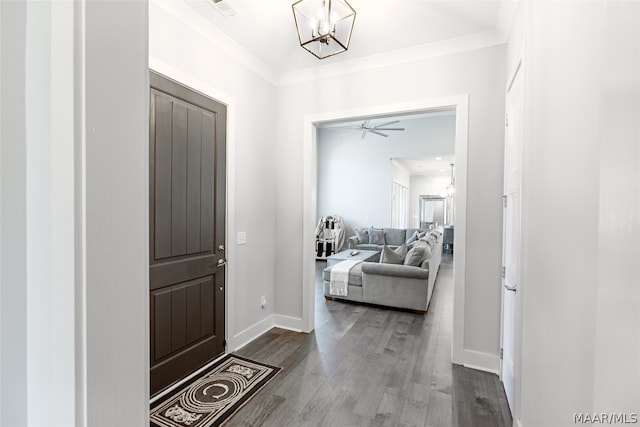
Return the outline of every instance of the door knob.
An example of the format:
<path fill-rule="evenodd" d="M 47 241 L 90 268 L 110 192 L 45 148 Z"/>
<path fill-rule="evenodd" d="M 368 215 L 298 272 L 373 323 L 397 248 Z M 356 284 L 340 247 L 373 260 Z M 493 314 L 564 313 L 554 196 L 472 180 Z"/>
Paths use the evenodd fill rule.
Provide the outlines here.
<path fill-rule="evenodd" d="M 226 259 L 219 259 L 217 263 L 217 267 L 218 267 L 226 265 Z"/>
<path fill-rule="evenodd" d="M 225 250 L 224 245 L 219 245 L 218 248 L 219 251 L 224 252 Z"/>

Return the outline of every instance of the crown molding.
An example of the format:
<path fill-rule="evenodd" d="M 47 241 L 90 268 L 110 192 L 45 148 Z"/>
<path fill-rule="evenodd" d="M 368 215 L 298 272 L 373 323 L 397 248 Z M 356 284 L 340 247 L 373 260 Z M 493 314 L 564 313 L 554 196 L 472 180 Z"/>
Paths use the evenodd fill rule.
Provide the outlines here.
<path fill-rule="evenodd" d="M 484 48 L 506 44 L 506 39 L 497 31 L 478 33 L 454 39 L 421 45 L 414 47 L 397 50 L 347 61 L 290 72 L 282 73 L 278 82 L 279 86 L 288 85 L 363 71 L 438 57 Z"/>
<path fill-rule="evenodd" d="M 332 77 L 443 56 L 505 44 L 507 40 L 503 32 L 498 30 L 474 34 L 454 39 L 431 43 L 351 60 L 288 72 L 279 73 L 259 59 L 244 47 L 232 39 L 192 8 L 182 0 L 165 1 L 161 0 L 150 0 L 150 4 L 158 7 L 170 14 L 242 64 L 275 86 L 282 86 Z M 513 12 L 501 11 L 501 15 L 506 17 L 499 22 L 507 22 L 509 17 L 513 22 Z"/>
<path fill-rule="evenodd" d="M 179 20 L 213 44 L 245 66 L 273 85 L 277 85 L 279 78 L 279 73 L 266 64 L 207 20 L 182 0 L 162 1 L 164 0 L 150 0 L 150 4 L 159 7 Z"/>

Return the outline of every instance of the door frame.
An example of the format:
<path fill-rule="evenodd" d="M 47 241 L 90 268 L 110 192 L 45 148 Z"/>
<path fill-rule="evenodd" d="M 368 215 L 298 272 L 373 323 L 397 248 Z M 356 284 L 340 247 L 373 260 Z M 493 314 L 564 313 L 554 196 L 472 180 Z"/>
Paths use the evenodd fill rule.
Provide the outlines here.
<path fill-rule="evenodd" d="M 465 363 L 464 344 L 464 312 L 465 302 L 467 179 L 468 135 L 469 94 L 461 94 L 438 98 L 427 98 L 401 103 L 364 107 L 305 115 L 303 122 L 303 170 L 307 172 L 303 174 L 303 239 L 302 322 L 301 329 L 306 332 L 314 331 L 315 324 L 315 253 L 314 249 L 317 199 L 317 138 L 316 125 L 329 121 L 380 115 L 411 113 L 445 107 L 455 107 L 456 112 L 455 161 L 457 166 L 455 207 L 456 217 L 456 229 L 454 244 L 456 250 L 453 275 L 454 287 L 454 303 L 452 349 L 452 362 L 461 365 Z"/>
<path fill-rule="evenodd" d="M 524 167 L 526 134 L 523 129 L 522 143 L 520 154 L 520 222 L 519 263 L 517 283 L 516 304 L 515 334 L 517 338 L 514 344 L 513 370 L 514 380 L 514 399 L 512 411 L 512 417 L 514 422 L 520 419 L 521 396 L 522 343 L 523 321 L 522 311 L 524 296 L 524 267 L 522 263 L 524 248 L 523 242 L 525 230 L 524 213 L 523 207 L 525 203 L 523 190 L 525 183 Z M 526 84 L 525 49 L 523 45 L 507 75 L 507 79 L 505 87 L 505 120 L 508 93 L 517 77 L 521 79 L 520 84 L 522 85 L 523 121 L 521 125 L 524 129 L 524 121 L 526 105 Z M 505 278 L 501 278 L 501 298 L 500 328 L 500 346 L 501 352 L 504 347 L 504 284 Z M 505 220 L 503 216 L 503 230 L 502 265 L 505 266 L 505 246 L 506 242 L 505 227 Z M 506 166 L 507 132 L 505 127 L 505 160 L 503 176 L 506 180 L 507 171 Z M 503 377 L 503 359 L 501 356 L 498 374 L 502 383 Z"/>
<path fill-rule="evenodd" d="M 234 306 L 235 298 L 235 285 L 236 278 L 234 261 L 236 249 L 235 245 L 229 244 L 234 241 L 229 237 L 235 235 L 236 226 L 235 221 L 235 190 L 236 184 L 235 180 L 236 134 L 236 100 L 224 92 L 150 56 L 149 61 L 149 70 L 162 75 L 194 90 L 227 106 L 226 149 L 226 194 L 225 231 L 225 251 L 227 263 L 225 282 L 226 286 L 225 293 L 225 329 L 224 338 L 226 342 L 224 353 L 225 355 L 229 348 L 233 348 L 229 341 L 229 331 L 235 330 L 235 324 L 233 324 L 233 316 L 229 315 L 229 308 Z M 165 390 L 165 392 L 175 388 L 182 383 L 184 379 Z M 147 343 L 151 342 L 148 328 L 147 327 Z"/>

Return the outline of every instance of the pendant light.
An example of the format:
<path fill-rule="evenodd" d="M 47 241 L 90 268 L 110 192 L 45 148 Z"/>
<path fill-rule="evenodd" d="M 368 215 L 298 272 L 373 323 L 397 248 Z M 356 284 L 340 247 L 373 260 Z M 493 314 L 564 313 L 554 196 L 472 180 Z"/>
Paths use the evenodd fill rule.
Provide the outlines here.
<path fill-rule="evenodd" d="M 344 51 L 348 49 L 356 13 L 346 0 L 300 0 L 292 5 L 293 12 L 299 40 L 301 46 L 319 59 L 323 59 Z"/>
<path fill-rule="evenodd" d="M 450 163 L 451 169 L 451 181 L 449 185 L 447 187 L 447 195 L 452 198 L 455 194 L 454 172 L 454 163 Z"/>

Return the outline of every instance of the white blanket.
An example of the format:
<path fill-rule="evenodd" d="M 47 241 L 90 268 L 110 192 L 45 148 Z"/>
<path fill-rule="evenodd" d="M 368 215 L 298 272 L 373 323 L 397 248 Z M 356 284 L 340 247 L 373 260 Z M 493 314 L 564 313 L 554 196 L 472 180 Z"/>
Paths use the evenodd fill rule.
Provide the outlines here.
<path fill-rule="evenodd" d="M 362 262 L 361 260 L 345 260 L 336 264 L 331 268 L 329 290 L 330 295 L 341 296 L 347 296 L 348 292 L 349 271 L 356 265 Z"/>

